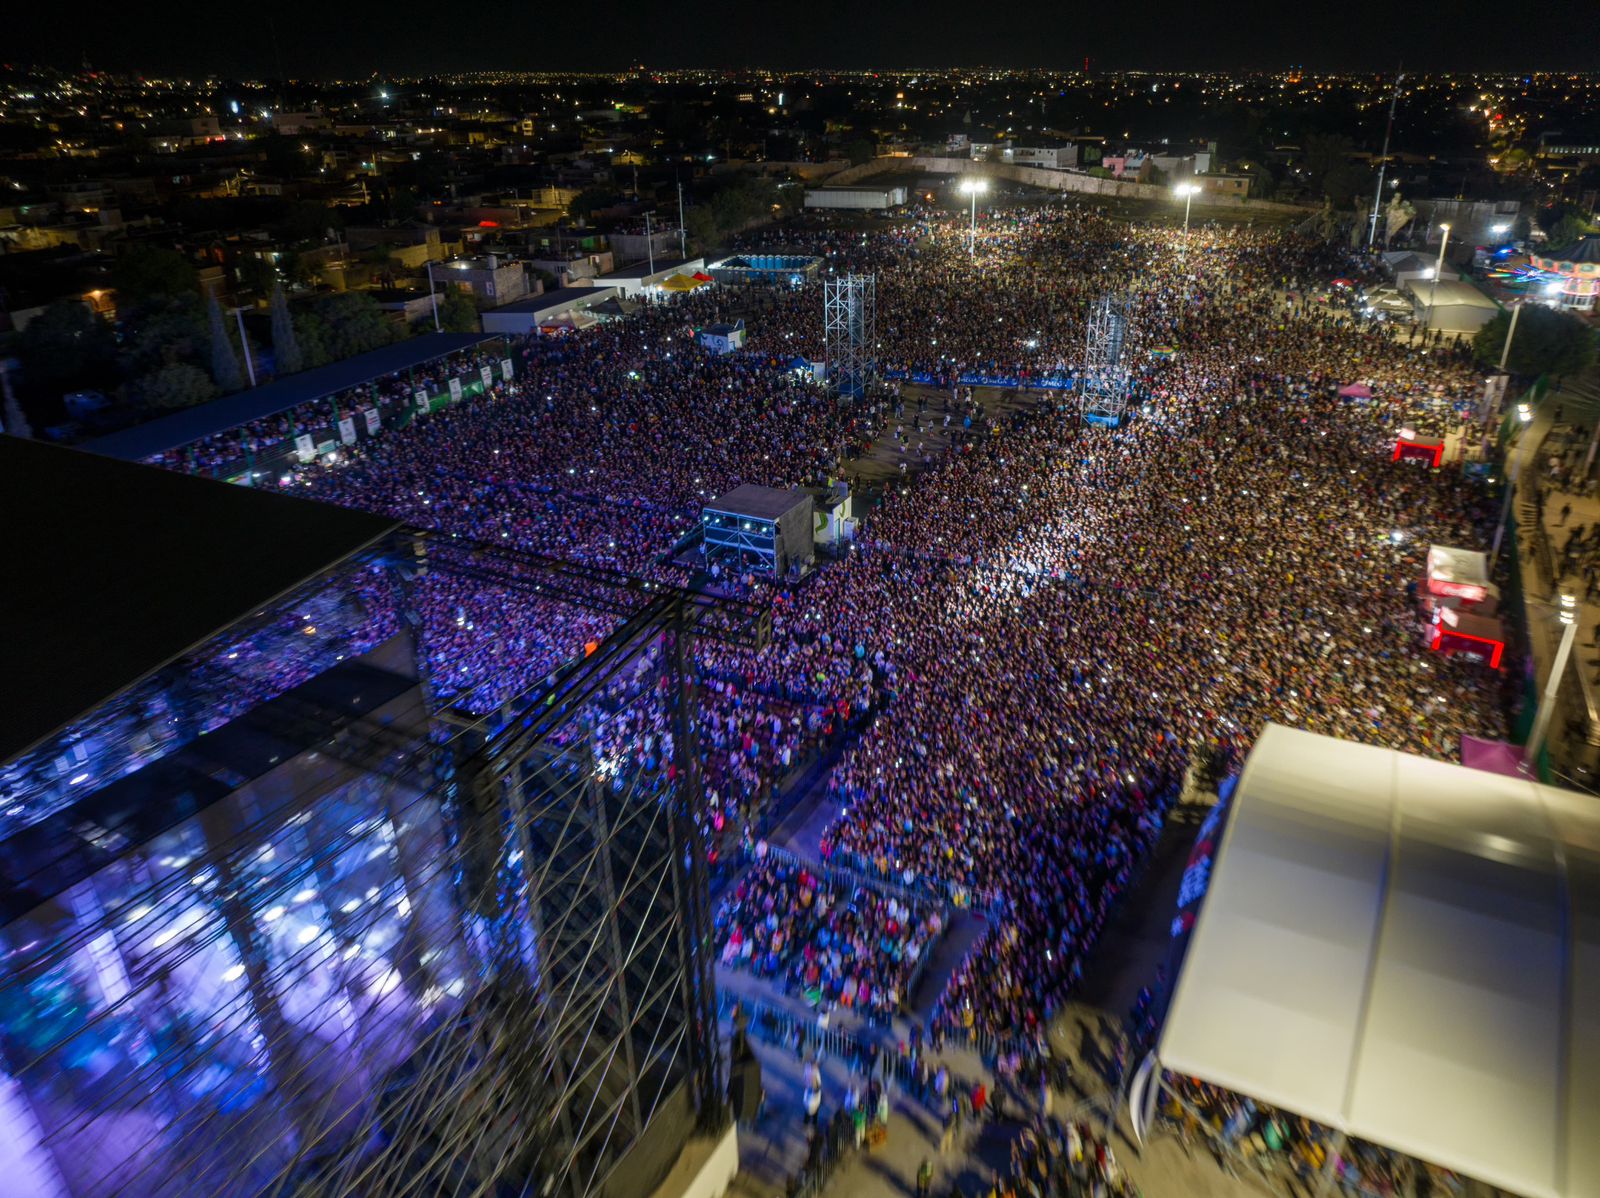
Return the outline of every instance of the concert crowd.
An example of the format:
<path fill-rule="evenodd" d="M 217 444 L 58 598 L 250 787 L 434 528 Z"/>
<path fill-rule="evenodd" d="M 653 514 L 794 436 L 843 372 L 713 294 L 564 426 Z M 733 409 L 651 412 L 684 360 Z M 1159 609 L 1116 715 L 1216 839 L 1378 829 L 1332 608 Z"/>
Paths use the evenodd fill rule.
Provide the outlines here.
<path fill-rule="evenodd" d="M 822 844 L 828 857 L 989 911 L 993 924 L 952 978 L 933 1016 L 941 1031 L 1030 1040 L 1068 995 L 1115 904 L 1148 856 L 1192 760 L 1222 748 L 1239 757 L 1267 719 L 1453 760 L 1462 734 L 1504 735 L 1501 683 L 1481 667 L 1426 652 L 1407 592 L 1430 542 L 1478 546 L 1495 513 L 1468 481 L 1392 462 L 1387 451 L 1402 422 L 1453 425 L 1480 382 L 1463 349 L 1418 342 L 1366 316 L 1333 278 L 1370 278 L 1345 250 L 1281 229 L 1145 226 L 1067 203 L 986 211 L 970 258 L 964 221 L 930 212 L 867 232 L 813 216 L 747 238 L 749 249 L 823 254 L 829 270 L 875 270 L 884 364 L 930 383 L 901 386 L 940 422 L 948 406 L 966 433 L 955 446 L 926 449 L 865 520 L 855 550 L 798 581 L 726 570 L 714 584 L 773 605 L 773 639 L 761 652 L 699 644 L 702 761 L 712 794 L 713 847 L 754 838 L 755 816 L 807 761 L 844 742 L 826 787 L 838 810 Z M 820 284 L 754 296 L 714 287 L 578 333 L 532 337 L 515 348 L 516 380 L 363 443 L 339 465 L 308 464 L 288 481 L 297 494 L 385 513 L 424 527 L 672 582 L 704 577 L 693 546 L 677 551 L 707 499 L 744 482 L 786 487 L 822 483 L 891 421 L 888 392 L 864 408 L 839 407 L 789 359 L 820 356 Z M 410 595 L 437 695 L 485 711 L 530 686 L 612 628 L 616 619 L 439 574 L 423 579 Z M 1064 392 L 1036 390 L 1021 418 L 967 423 L 960 373 L 1006 374 L 1027 385 L 1076 361 L 1089 303 L 1111 290 L 1128 296 L 1134 410 L 1120 429 L 1086 427 Z M 783 944 L 736 920 L 738 936 L 782 972 L 831 986 L 899 998 L 904 982 L 883 960 L 882 910 L 841 928 L 835 900 L 821 926 L 855 956 L 835 963 L 818 938 L 818 894 L 764 867 L 741 897 L 783 928 Z M 602 755 L 668 768 L 671 722 L 634 702 L 600 737 Z M 717 358 L 694 344 L 695 324 L 736 315 L 751 326 L 749 351 Z M 166 463 L 183 469 L 239 452 L 237 437 Z M 249 438 L 283 437 L 320 415 L 291 413 Z M 1345 402 L 1336 390 L 1358 380 L 1373 388 L 1373 402 Z"/>

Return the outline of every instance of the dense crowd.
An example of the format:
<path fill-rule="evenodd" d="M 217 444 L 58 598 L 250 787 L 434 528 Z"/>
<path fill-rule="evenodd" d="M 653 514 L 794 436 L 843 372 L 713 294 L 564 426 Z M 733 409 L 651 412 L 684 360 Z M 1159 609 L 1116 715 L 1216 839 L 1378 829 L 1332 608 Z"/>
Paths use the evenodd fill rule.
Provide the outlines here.
<path fill-rule="evenodd" d="M 154 456 L 150 461 L 167 468 L 228 478 L 252 467 L 255 463 L 291 448 L 298 435 L 310 435 L 315 443 L 341 442 L 340 420 L 349 419 L 357 436 L 368 436 L 368 413 L 374 413 L 380 428 L 392 428 L 414 413 L 416 392 L 422 391 L 432 397 L 446 391 L 450 379 L 473 379 L 486 366 L 498 372 L 499 360 L 486 348 L 454 352 L 408 370 L 405 376 L 395 375 L 305 403 L 276 414 L 255 419 Z"/>
<path fill-rule="evenodd" d="M 721 962 L 772 980 L 814 1005 L 835 1005 L 882 1019 L 898 1012 L 906 1001 L 918 966 L 943 930 L 943 916 L 931 905 L 882 894 L 862 886 L 843 888 L 799 862 L 769 858 L 738 881 L 723 902 L 717 916 L 717 932 L 723 943 Z"/>
<path fill-rule="evenodd" d="M 1133 1198 L 1138 1192 L 1117 1163 L 1113 1148 L 1085 1122 L 1044 1119 L 1029 1127 L 1011 1144 L 1009 1170 L 988 1189 L 986 1198 Z"/>
<path fill-rule="evenodd" d="M 749 239 L 749 248 L 822 253 L 832 271 L 875 270 L 884 361 L 940 382 L 847 411 L 787 367 L 789 355 L 819 356 L 820 283 L 751 295 L 711 288 L 572 335 L 533 338 L 515 348 L 516 381 L 365 442 L 340 466 L 310 465 L 291 481 L 296 492 L 468 537 L 683 583 L 691 573 L 671 560 L 706 499 L 745 481 L 777 486 L 818 483 L 883 426 L 951 419 L 965 433 L 954 446 L 901 455 L 926 464 L 867 518 L 858 550 L 803 580 L 718 579 L 773 606 L 773 642 L 760 652 L 699 644 L 702 749 L 716 831 L 739 830 L 803 761 L 850 729 L 860 730 L 827 784 L 839 806 L 824 851 L 912 886 L 971 897 L 997 916 L 938 1004 L 938 1027 L 1029 1039 L 1070 990 L 1111 910 L 1154 843 L 1189 763 L 1222 741 L 1243 749 L 1266 720 L 1453 759 L 1462 734 L 1503 735 L 1501 688 L 1481 667 L 1425 652 L 1405 587 L 1420 575 L 1427 543 L 1481 545 L 1492 506 L 1456 474 L 1393 463 L 1388 450 L 1401 423 L 1445 419 L 1479 384 L 1465 351 L 1423 343 L 1369 318 L 1331 278 L 1367 279 L 1365 266 L 1337 248 L 1286 231 L 1198 227 L 1187 235 L 1064 203 L 985 212 L 975 258 L 965 252 L 965 222 L 930 213 L 863 233 L 830 216 L 810 217 Z M 437 695 L 482 710 L 500 704 L 603 635 L 615 619 L 437 574 L 410 598 Z M 1128 296 L 1135 413 L 1120 430 L 1084 427 L 1061 392 L 1039 392 L 1016 419 L 988 420 L 957 382 L 963 373 L 1004 373 L 1028 380 L 1077 360 L 1088 304 L 1110 290 Z M 594 730 L 601 759 L 664 766 L 673 752 L 661 704 L 621 702 Z M 751 352 L 715 358 L 693 342 L 694 323 L 746 316 Z M 786 944 L 813 940 L 799 886 L 764 891 Z M 753 924 L 740 930 L 739 954 L 774 951 Z M 875 956 L 868 994 L 895 988 Z M 1374 401 L 1346 402 L 1336 391 L 1360 380 Z"/>
<path fill-rule="evenodd" d="M 1173 1077 L 1160 1114 L 1187 1143 L 1202 1143 L 1220 1156 L 1237 1156 L 1274 1175 L 1286 1173 L 1298 1178 L 1303 1186 L 1315 1190 L 1333 1152 L 1333 1178 L 1342 1194 L 1407 1194 L 1422 1198 L 1443 1198 L 1463 1192 L 1462 1179 L 1449 1171 L 1361 1140 L 1347 1139 L 1314 1122 L 1193 1079 Z"/>

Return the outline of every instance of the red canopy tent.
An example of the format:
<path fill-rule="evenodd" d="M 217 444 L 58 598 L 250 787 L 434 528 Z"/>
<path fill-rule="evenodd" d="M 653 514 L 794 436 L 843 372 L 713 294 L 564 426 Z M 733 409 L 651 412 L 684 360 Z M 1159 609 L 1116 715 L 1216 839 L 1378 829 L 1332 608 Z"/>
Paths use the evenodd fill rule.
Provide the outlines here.
<path fill-rule="evenodd" d="M 1440 652 L 1477 658 L 1493 669 L 1499 669 L 1505 646 L 1504 632 L 1500 619 L 1481 616 L 1449 608 L 1442 608 L 1435 612 L 1429 648 Z"/>
<path fill-rule="evenodd" d="M 1441 466 L 1445 445 L 1444 439 L 1440 438 L 1420 436 L 1411 429 L 1402 429 L 1397 438 L 1392 460 L 1428 460 L 1432 469 Z"/>

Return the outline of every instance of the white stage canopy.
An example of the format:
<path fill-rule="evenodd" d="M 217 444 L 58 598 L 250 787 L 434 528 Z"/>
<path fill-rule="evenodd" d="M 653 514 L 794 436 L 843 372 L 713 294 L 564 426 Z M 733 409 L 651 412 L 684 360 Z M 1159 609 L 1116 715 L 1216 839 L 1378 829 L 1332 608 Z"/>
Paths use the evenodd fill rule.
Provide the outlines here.
<path fill-rule="evenodd" d="M 1269 724 L 1246 763 L 1158 1049 L 1160 1064 L 1529 1198 L 1600 1198 L 1600 798 Z"/>

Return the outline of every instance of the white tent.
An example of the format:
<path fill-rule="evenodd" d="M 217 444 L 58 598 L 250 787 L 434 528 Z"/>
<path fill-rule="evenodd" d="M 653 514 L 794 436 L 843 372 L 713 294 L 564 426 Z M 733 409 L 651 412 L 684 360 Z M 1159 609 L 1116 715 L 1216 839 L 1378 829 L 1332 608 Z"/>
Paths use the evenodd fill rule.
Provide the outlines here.
<path fill-rule="evenodd" d="M 1473 332 L 1492 319 L 1500 310 L 1497 304 L 1471 284 L 1453 279 L 1441 279 L 1436 285 L 1428 279 L 1412 278 L 1406 285 L 1414 298 L 1417 319 L 1430 324 L 1431 328 L 1452 332 Z M 1432 308 L 1431 321 L 1429 315 L 1430 304 Z"/>
<path fill-rule="evenodd" d="M 1600 800 L 1530 782 L 1269 724 L 1248 759 L 1158 1049 L 1160 1064 L 1529 1198 L 1600 1198 Z"/>
<path fill-rule="evenodd" d="M 1432 544 L 1429 548 L 1427 558 L 1428 578 L 1487 586 L 1489 582 L 1486 554 L 1469 549 Z"/>

